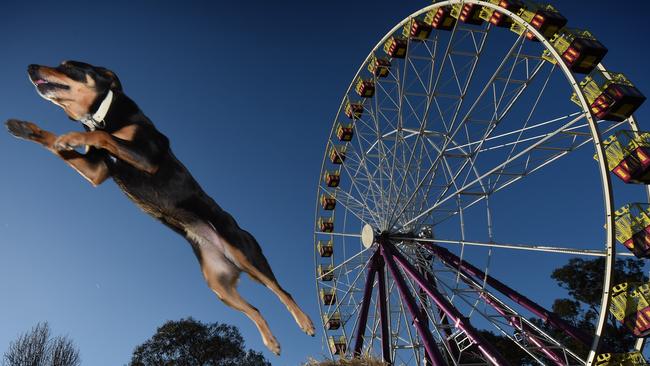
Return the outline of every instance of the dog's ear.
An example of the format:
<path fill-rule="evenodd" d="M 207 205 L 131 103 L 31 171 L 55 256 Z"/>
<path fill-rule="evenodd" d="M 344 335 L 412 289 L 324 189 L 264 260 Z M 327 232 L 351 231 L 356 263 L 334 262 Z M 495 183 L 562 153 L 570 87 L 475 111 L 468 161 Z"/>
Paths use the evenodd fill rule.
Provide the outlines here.
<path fill-rule="evenodd" d="M 110 86 L 108 87 L 112 90 L 122 91 L 122 87 L 121 83 L 119 79 L 115 73 L 103 67 L 96 67 L 95 70 L 110 81 Z"/>

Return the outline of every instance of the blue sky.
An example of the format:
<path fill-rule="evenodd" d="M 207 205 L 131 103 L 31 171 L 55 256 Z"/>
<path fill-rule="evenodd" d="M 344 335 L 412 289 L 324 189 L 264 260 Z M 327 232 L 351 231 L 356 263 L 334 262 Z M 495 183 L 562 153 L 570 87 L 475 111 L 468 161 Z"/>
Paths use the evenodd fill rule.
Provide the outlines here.
<path fill-rule="evenodd" d="M 119 74 L 125 90 L 171 140 L 174 151 L 213 198 L 258 238 L 279 280 L 317 324 L 318 314 L 313 276 L 312 233 L 316 186 L 325 143 L 341 98 L 358 67 L 372 47 L 393 25 L 429 1 L 241 2 L 120 1 L 101 3 L 76 1 L 43 2 L 4 1 L 0 7 L 0 43 L 4 55 L 0 70 L 0 120 L 18 118 L 37 122 L 41 127 L 59 133 L 80 129 L 55 106 L 40 99 L 26 78 L 28 63 L 54 64 L 69 58 L 107 67 Z M 0 132 L 0 303 L 0 353 L 16 335 L 47 319 L 55 332 L 69 335 L 79 345 L 85 365 L 126 365 L 135 346 L 149 337 L 166 320 L 190 316 L 208 322 L 216 321 L 238 325 L 249 347 L 262 351 L 276 365 L 294 365 L 325 352 L 320 339 L 304 336 L 279 301 L 269 291 L 245 278 L 240 286 L 245 297 L 262 311 L 284 350 L 279 359 L 266 351 L 254 326 L 245 316 L 226 307 L 206 287 L 190 247 L 178 236 L 140 212 L 110 181 L 95 189 L 46 150 Z M 650 95 L 650 77 L 646 71 L 649 4 L 638 1 L 617 9 L 612 1 L 553 1 L 571 23 L 591 29 L 610 50 L 605 62 L 611 69 L 625 72 L 646 95 Z M 598 185 L 573 182 L 565 187 L 544 187 L 536 180 L 516 190 L 523 196 L 544 189 L 551 195 L 573 192 L 600 199 Z M 637 114 L 642 126 L 648 122 L 648 108 L 644 105 Z M 532 278 L 548 281 L 548 269 L 532 272 Z M 540 215 L 549 215 L 555 208 L 543 205 Z M 559 169 L 574 169 L 569 161 Z M 543 294 L 535 294 L 542 301 L 551 301 Z M 574 207 L 576 217 L 587 214 Z M 596 179 L 595 165 L 587 167 Z"/>

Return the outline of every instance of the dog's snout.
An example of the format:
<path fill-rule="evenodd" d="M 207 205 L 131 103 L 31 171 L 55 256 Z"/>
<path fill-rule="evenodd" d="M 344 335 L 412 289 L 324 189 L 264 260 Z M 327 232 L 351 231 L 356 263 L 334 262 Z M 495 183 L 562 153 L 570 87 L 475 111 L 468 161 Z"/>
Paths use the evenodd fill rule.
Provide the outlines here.
<path fill-rule="evenodd" d="M 31 76 L 32 75 L 38 71 L 39 67 L 39 65 L 34 64 L 30 64 L 28 67 L 28 72 Z"/>

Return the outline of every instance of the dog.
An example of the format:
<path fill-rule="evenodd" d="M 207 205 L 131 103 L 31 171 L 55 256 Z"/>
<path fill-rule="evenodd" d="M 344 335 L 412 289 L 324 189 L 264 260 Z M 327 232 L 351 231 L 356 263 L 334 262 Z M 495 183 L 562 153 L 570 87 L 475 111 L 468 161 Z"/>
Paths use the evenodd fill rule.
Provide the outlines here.
<path fill-rule="evenodd" d="M 9 132 L 17 137 L 38 143 L 62 159 L 95 187 L 111 177 L 130 199 L 144 211 L 184 237 L 190 244 L 199 261 L 202 273 L 208 285 L 221 301 L 249 317 L 255 324 L 267 348 L 279 356 L 280 346 L 260 312 L 240 296 L 236 287 L 242 271 L 271 290 L 287 308 L 301 329 L 310 336 L 315 334 L 313 323 L 294 301 L 291 295 L 280 286 L 256 239 L 248 232 L 240 228 L 235 219 L 208 196 L 186 168 L 173 154 L 167 137 L 158 131 L 133 100 L 126 95 L 116 74 L 106 68 L 75 61 L 65 61 L 57 66 L 28 65 L 28 75 L 40 96 L 62 108 L 68 117 L 83 124 L 85 132 L 71 132 L 58 136 L 39 127 L 34 123 L 13 119 L 5 122 Z M 76 149 L 86 146 L 86 153 L 80 153 Z"/>

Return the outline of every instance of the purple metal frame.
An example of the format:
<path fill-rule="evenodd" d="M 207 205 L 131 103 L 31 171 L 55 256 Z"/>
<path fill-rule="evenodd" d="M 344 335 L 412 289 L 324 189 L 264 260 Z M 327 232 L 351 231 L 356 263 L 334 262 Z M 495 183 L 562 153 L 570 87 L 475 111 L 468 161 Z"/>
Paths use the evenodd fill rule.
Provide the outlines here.
<path fill-rule="evenodd" d="M 377 260 L 380 255 L 380 251 L 377 250 L 370 260 L 370 264 L 365 284 L 363 299 L 359 315 L 359 321 L 357 325 L 357 329 L 353 356 L 360 356 L 364 341 L 365 329 L 366 329 L 368 314 L 375 276 L 377 269 Z"/>
<path fill-rule="evenodd" d="M 479 350 L 489 361 L 498 366 L 511 364 L 502 356 L 487 342 L 479 335 L 477 330 L 470 324 L 469 320 L 465 317 L 450 303 L 430 284 L 424 279 L 421 275 L 397 250 L 391 243 L 383 242 L 382 247 L 384 257 L 389 264 L 393 258 L 416 283 L 422 288 L 436 304 L 454 323 L 455 327 L 465 332 L 472 342 L 477 345 Z M 390 260 L 386 259 L 392 257 Z"/>
<path fill-rule="evenodd" d="M 467 262 L 461 261 L 461 259 L 446 249 L 430 243 L 426 243 L 422 242 L 422 244 L 430 250 L 441 260 L 446 264 L 453 267 L 469 277 L 475 277 L 482 281 L 485 279 L 486 283 L 512 300 L 533 313 L 552 326 L 567 333 L 567 334 L 586 345 L 590 345 L 592 340 L 589 336 L 579 329 L 564 321 L 551 312 L 542 307 L 518 292 L 480 270 Z"/>
<path fill-rule="evenodd" d="M 392 257 L 392 252 L 388 249 L 386 244 L 382 243 L 381 248 L 381 252 L 402 297 L 411 315 L 417 331 L 424 345 L 426 352 L 434 366 L 445 366 L 446 364 L 439 351 L 431 333 L 425 325 L 428 323 L 428 319 L 422 317 L 422 313 L 418 307 L 404 279 L 401 275 Z"/>
<path fill-rule="evenodd" d="M 385 272 L 384 261 L 382 256 L 377 257 L 377 265 L 378 285 L 379 289 L 378 294 L 379 298 L 378 299 L 380 315 L 382 348 L 383 361 L 391 365 L 390 340 L 391 336 L 388 327 L 387 302 Z"/>

